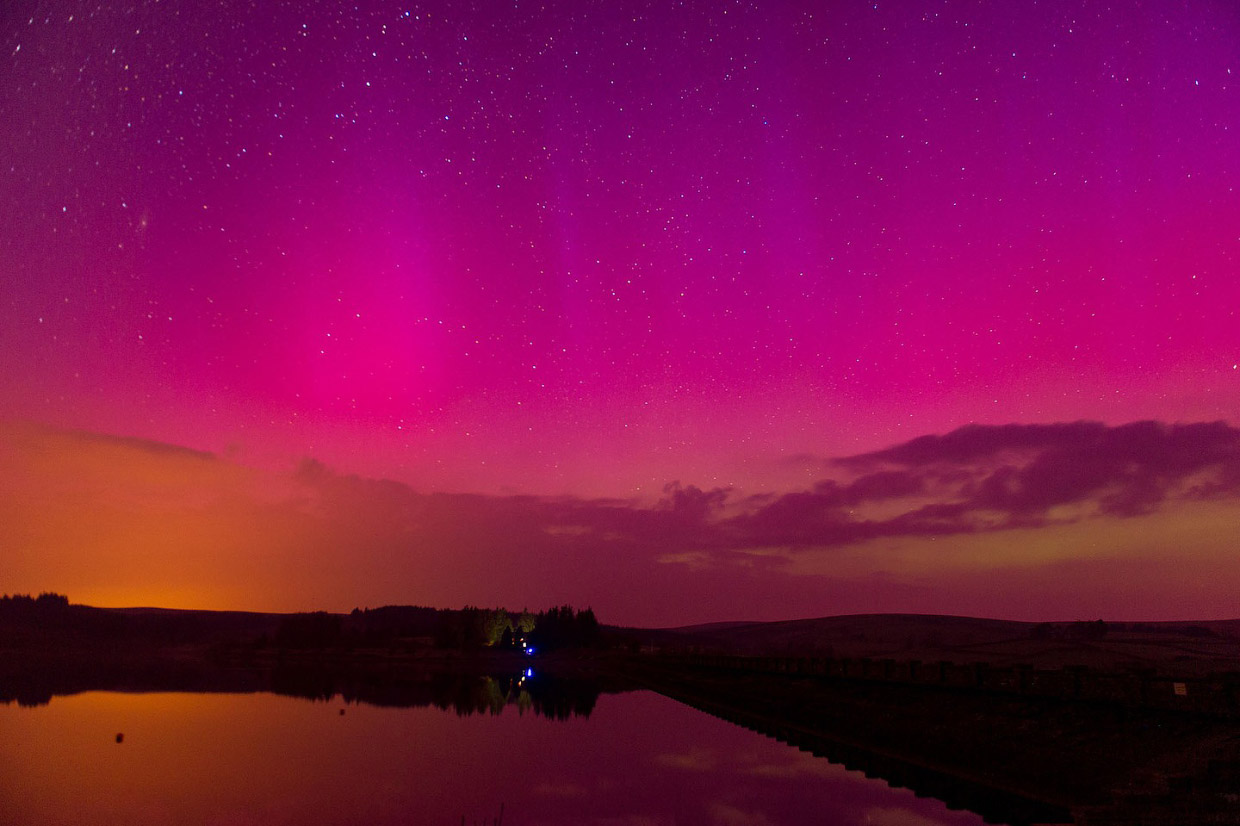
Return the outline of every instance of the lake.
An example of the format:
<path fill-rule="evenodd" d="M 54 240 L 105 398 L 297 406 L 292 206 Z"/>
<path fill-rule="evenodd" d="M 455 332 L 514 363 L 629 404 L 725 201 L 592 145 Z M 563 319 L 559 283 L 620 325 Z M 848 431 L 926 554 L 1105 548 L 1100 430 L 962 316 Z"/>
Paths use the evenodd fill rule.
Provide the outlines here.
<path fill-rule="evenodd" d="M 817 823 L 845 826 L 960 826 L 982 824 L 981 818 L 865 776 L 646 690 L 602 694 L 583 702 L 549 702 L 528 690 L 538 677 L 476 680 L 466 694 L 422 704 L 374 704 L 327 692 L 317 700 L 264 692 L 231 693 L 83 691 L 33 706 L 0 705 L 0 824 L 171 824 L 231 826 L 246 824 L 482 824 L 599 826 L 758 826 Z"/>

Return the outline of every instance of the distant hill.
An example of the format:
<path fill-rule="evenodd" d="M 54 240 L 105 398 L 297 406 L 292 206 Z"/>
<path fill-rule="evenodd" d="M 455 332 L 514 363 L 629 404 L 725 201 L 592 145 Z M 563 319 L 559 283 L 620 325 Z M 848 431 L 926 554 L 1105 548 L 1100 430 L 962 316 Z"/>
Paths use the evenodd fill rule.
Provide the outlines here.
<path fill-rule="evenodd" d="M 722 645 L 738 653 L 762 653 L 795 652 L 800 654 L 889 655 L 903 650 L 940 648 L 1003 641 L 1027 636 L 1033 623 L 954 616 L 905 614 L 873 614 L 869 615 L 849 615 L 785 621 L 737 623 L 721 623 L 672 629 L 678 633 L 690 635 Z"/>
<path fill-rule="evenodd" d="M 1180 671 L 1189 665 L 1210 670 L 1240 669 L 1240 620 L 1153 622 L 1072 622 L 1036 623 L 955 616 L 908 614 L 867 614 L 772 622 L 716 623 L 646 632 L 654 644 L 744 655 L 859 657 L 1007 664 L 1027 663 L 1041 667 L 1077 666 L 1157 668 L 1174 665 Z"/>
<path fill-rule="evenodd" d="M 288 615 L 245 612 L 186 610 L 155 608 L 101 608 L 71 603 L 61 595 L 45 594 L 36 599 L 20 596 L 0 598 L 0 648 L 52 648 L 107 649 L 112 645 L 167 647 L 171 646 L 208 645 L 231 641 L 250 641 L 273 634 Z"/>

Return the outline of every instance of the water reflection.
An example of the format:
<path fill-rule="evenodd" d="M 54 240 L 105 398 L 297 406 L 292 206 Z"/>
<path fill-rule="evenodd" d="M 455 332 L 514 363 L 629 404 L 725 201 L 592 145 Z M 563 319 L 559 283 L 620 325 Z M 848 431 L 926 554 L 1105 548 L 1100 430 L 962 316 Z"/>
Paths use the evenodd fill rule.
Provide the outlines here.
<path fill-rule="evenodd" d="M 140 692 L 184 691 L 201 693 L 266 692 L 306 699 L 399 708 L 431 706 L 464 715 L 500 713 L 508 708 L 558 720 L 590 715 L 601 692 L 620 690 L 599 677 L 569 677 L 537 673 L 529 666 L 497 674 L 410 666 L 406 663 L 358 665 L 328 661 L 288 662 L 265 668 L 221 668 L 198 662 L 154 660 L 133 664 L 58 662 L 47 668 L 23 668 L 0 676 L 0 702 L 32 707 L 49 704 L 57 695 L 71 695 L 93 690 Z"/>
<path fill-rule="evenodd" d="M 573 716 L 589 717 L 602 690 L 601 681 L 585 678 L 569 678 L 535 673 L 532 668 L 500 675 L 425 671 L 370 672 L 356 669 L 339 670 L 299 666 L 276 669 L 270 673 L 270 686 L 274 693 L 315 700 L 330 700 L 339 696 L 345 703 L 362 703 L 384 707 L 412 707 L 431 706 L 465 716 L 475 714 L 499 714 L 510 707 L 521 713 L 527 712 L 558 720 L 565 720 Z"/>
<path fill-rule="evenodd" d="M 873 780 L 649 692 L 594 695 L 588 718 L 555 701 L 552 715 L 511 713 L 535 706 L 534 681 L 516 676 L 475 681 L 418 683 L 431 702 L 399 706 L 345 701 L 342 692 L 313 701 L 265 693 L 223 694 L 85 692 L 34 708 L 0 706 L 0 822 L 131 824 L 447 824 L 492 822 L 503 808 L 504 825 L 538 824 L 766 826 L 815 822 L 896 826 L 977 826 L 981 819 Z"/>

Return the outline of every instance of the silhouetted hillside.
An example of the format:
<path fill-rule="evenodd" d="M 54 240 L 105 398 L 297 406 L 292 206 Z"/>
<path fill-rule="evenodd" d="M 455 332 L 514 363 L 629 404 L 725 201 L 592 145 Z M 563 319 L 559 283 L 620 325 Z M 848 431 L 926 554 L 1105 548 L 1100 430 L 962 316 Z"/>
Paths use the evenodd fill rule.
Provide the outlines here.
<path fill-rule="evenodd" d="M 1240 660 L 1240 620 L 1153 622 L 1107 622 L 1103 620 L 1037 623 L 952 616 L 903 614 L 846 615 L 842 616 L 777 622 L 723 623 L 662 630 L 647 633 L 652 642 L 666 648 L 688 648 L 737 654 L 889 658 L 904 660 L 1038 664 L 1043 667 L 1074 665 L 1115 668 L 1175 667 L 1176 671 L 1232 670 Z"/>
<path fill-rule="evenodd" d="M 431 646 L 459 650 L 503 649 L 516 651 L 529 647 L 548 650 L 596 645 L 601 629 L 591 610 L 560 606 L 536 613 L 481 608 L 444 609 L 416 606 L 387 606 L 354 610 L 346 615 L 321 611 L 289 614 L 149 608 L 102 608 L 73 604 L 64 595 L 45 593 L 36 598 L 22 595 L 0 597 L 0 648 L 15 650 L 100 650 L 101 645 L 130 649 L 200 646 L 260 649 L 332 650 L 381 649 L 406 652 Z"/>

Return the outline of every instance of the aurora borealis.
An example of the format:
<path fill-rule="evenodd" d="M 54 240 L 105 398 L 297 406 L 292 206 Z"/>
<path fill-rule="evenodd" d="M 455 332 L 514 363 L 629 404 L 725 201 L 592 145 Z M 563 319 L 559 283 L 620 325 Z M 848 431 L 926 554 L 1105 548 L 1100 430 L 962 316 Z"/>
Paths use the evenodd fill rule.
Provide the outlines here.
<path fill-rule="evenodd" d="M 384 604 L 592 604 L 605 621 L 652 624 L 884 611 L 967 613 L 1034 619 L 1240 616 L 1234 528 L 1240 521 L 1240 281 L 1240 17 L 1229 3 L 555 3 L 135 3 L 120 5 L 12 0 L 0 23 L 0 591 L 60 590 L 85 603 L 288 610 Z"/>

